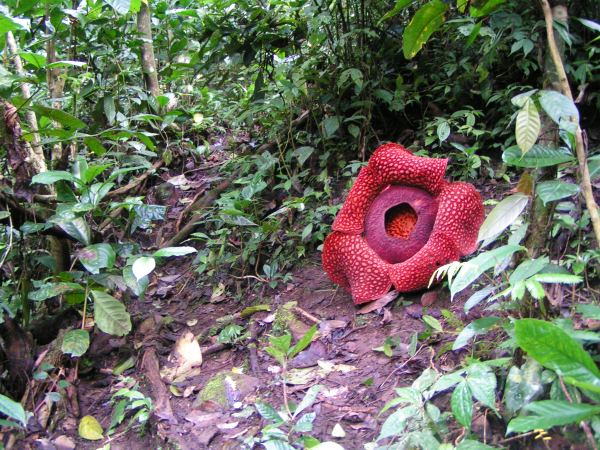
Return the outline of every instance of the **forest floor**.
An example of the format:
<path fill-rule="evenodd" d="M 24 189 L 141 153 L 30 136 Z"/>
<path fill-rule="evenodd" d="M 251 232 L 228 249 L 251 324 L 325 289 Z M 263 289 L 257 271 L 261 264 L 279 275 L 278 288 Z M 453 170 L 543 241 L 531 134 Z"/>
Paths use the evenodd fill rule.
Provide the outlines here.
<path fill-rule="evenodd" d="M 109 443 L 111 449 L 233 449 L 242 448 L 243 439 L 259 435 L 267 422 L 256 412 L 255 403 L 267 403 L 278 409 L 284 406 L 284 394 L 290 402 L 298 403 L 311 386 L 319 384 L 323 386 L 310 411 L 317 413 L 311 435 L 322 441 L 335 441 L 348 450 L 364 448 L 364 444 L 375 440 L 388 413 L 378 415 L 385 404 L 395 396 L 395 388 L 409 385 L 428 367 L 444 374 L 459 367 L 467 352 L 476 357 L 479 350 L 494 357 L 507 356 L 493 346 L 494 336 L 485 341 L 486 348 L 451 351 L 452 342 L 465 324 L 486 314 L 480 306 L 465 314 L 463 307 L 469 292 L 464 292 L 451 303 L 448 291 L 439 288 L 423 293 L 388 296 L 386 303 L 355 306 L 349 294 L 338 288 L 328 279 L 321 266 L 319 254 L 307 258 L 293 271 L 291 280 L 273 289 L 257 280 L 245 278 L 236 298 L 219 287 L 199 283 L 192 257 L 174 258 L 154 272 L 145 297 L 127 302 L 134 324 L 133 332 L 122 339 L 95 332 L 87 355 L 93 366 L 79 370 L 79 379 L 75 382 L 80 416 L 93 415 L 107 431 L 116 407 L 112 397 L 120 388 L 131 388 L 137 381 L 141 392 L 151 399 L 155 409 L 143 433 L 125 422 L 105 441 L 86 442 L 78 434 L 79 419 L 68 414 L 56 423 L 54 430 L 31 434 L 15 448 L 71 449 L 95 449 Z M 196 171 L 186 165 L 185 182 L 172 191 L 166 202 L 170 206 L 166 221 L 151 233 L 140 235 L 141 246 L 156 248 L 164 238 L 173 235 L 182 212 L 192 199 L 218 179 L 219 161 L 212 161 L 206 171 Z M 264 349 L 269 346 L 269 336 L 289 329 L 295 342 L 303 336 L 313 324 L 318 326 L 318 333 L 309 347 L 290 362 L 285 395 L 281 381 L 281 367 Z M 493 415 L 482 409 L 474 414 L 473 432 L 490 445 L 503 443 L 503 429 Z M 202 362 L 190 368 L 182 364 L 181 344 L 190 343 L 190 331 L 202 350 Z M 233 344 L 217 343 L 217 336 L 224 326 L 236 324 L 249 332 L 247 338 Z M 444 332 L 426 327 L 423 316 L 437 318 Z M 455 427 L 446 438 L 449 443 L 462 439 L 463 428 Z M 442 410 L 449 410 L 449 395 L 442 395 L 434 401 Z M 385 355 L 381 348 L 388 337 L 394 338 L 391 354 Z M 181 175 L 181 170 L 162 173 L 164 182 Z M 414 335 L 427 329 L 431 334 L 417 344 Z M 149 201 L 153 201 L 160 184 L 147 189 Z M 130 360 L 129 368 L 117 376 L 114 370 Z M 177 372 L 175 381 L 165 382 L 168 370 Z M 220 284 L 234 286 L 237 280 L 230 277 Z M 552 448 L 563 447 L 558 436 Z M 246 308 L 259 305 L 250 314 Z"/>

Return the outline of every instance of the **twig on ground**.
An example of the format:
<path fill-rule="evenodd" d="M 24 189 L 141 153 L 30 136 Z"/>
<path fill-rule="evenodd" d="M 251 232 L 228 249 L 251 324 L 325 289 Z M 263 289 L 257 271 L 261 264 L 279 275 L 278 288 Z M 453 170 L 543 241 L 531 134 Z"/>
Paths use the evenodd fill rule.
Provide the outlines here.
<path fill-rule="evenodd" d="M 126 185 L 108 193 L 105 198 L 110 198 L 125 194 L 135 188 L 153 174 L 161 167 L 165 164 L 164 160 L 160 159 L 153 164 L 151 168 L 150 168 L 144 173 Z"/>
<path fill-rule="evenodd" d="M 299 307 L 296 306 L 292 309 L 296 312 L 316 324 L 318 324 L 322 322 L 322 320 L 318 318 Z"/>
<path fill-rule="evenodd" d="M 223 181 L 213 189 L 207 192 L 198 200 L 193 205 L 192 210 L 200 210 L 209 206 L 218 199 L 219 195 L 233 183 L 238 178 L 238 173 L 236 171 L 227 179 Z M 169 240 L 162 245 L 167 247 L 174 246 L 180 243 L 189 237 L 190 234 L 195 230 L 202 218 L 202 212 L 196 212 L 190 219 L 186 225 Z"/>

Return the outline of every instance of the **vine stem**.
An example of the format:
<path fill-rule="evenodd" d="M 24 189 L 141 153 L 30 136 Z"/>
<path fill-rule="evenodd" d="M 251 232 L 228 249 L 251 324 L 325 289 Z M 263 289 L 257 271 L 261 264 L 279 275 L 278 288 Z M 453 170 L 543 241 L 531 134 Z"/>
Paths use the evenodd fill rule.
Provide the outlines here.
<path fill-rule="evenodd" d="M 600 217 L 598 213 L 598 207 L 593 195 L 588 165 L 586 160 L 585 147 L 581 128 L 578 123 L 575 135 L 576 141 L 576 151 L 581 177 L 581 187 L 586 205 L 589 212 L 596 240 L 596 248 L 600 243 Z M 544 16 L 549 50 L 557 73 L 560 86 L 563 95 L 573 101 L 572 93 L 569 84 L 564 66 L 554 37 L 553 20 L 552 11 L 548 0 L 540 0 Z"/>

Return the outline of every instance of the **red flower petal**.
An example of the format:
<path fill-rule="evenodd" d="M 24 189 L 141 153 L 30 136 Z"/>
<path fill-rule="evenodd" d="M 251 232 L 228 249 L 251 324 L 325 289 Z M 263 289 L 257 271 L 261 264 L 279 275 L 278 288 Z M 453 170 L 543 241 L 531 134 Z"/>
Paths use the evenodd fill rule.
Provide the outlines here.
<path fill-rule="evenodd" d="M 417 290 L 426 288 L 432 275 L 437 268 L 470 253 L 475 250 L 479 228 L 483 222 L 484 210 L 480 195 L 472 185 L 467 183 L 457 182 L 445 184 L 438 198 L 439 204 L 438 211 L 432 232 L 426 245 L 418 252 L 405 262 L 393 265 L 390 271 L 390 276 L 396 289 L 402 292 Z"/>
<path fill-rule="evenodd" d="M 463 182 L 445 183 L 445 185 L 438 198 L 439 205 L 434 227 L 433 232 L 439 231 L 444 233 L 459 252 L 461 257 L 475 251 L 479 230 L 484 219 L 484 209 L 481 197 L 473 185 Z"/>
<path fill-rule="evenodd" d="M 388 274 L 390 265 L 381 260 L 377 254 L 371 249 L 360 235 L 346 234 L 334 232 L 327 237 L 324 243 L 322 258 L 324 268 L 328 275 L 333 281 L 351 292 L 355 303 L 358 304 L 374 300 L 379 298 L 388 292 L 392 284 Z"/>
<path fill-rule="evenodd" d="M 374 153 L 366 167 L 362 169 L 343 206 L 333 223 L 332 230 L 346 233 L 359 234 L 364 231 L 364 221 L 368 207 L 381 190 L 391 184 L 398 184 L 421 188 L 434 195 L 438 194 L 444 183 L 443 177 L 447 164 L 447 160 L 414 156 L 403 147 L 397 144 L 386 144 L 379 147 Z"/>
<path fill-rule="evenodd" d="M 419 251 L 409 259 L 402 263 L 392 265 L 390 272 L 390 277 L 396 289 L 401 292 L 408 292 L 426 288 L 433 273 L 437 268 L 452 261 L 458 260 L 460 253 L 453 244 L 452 240 L 442 232 L 434 232 L 431 235 L 426 245 Z"/>

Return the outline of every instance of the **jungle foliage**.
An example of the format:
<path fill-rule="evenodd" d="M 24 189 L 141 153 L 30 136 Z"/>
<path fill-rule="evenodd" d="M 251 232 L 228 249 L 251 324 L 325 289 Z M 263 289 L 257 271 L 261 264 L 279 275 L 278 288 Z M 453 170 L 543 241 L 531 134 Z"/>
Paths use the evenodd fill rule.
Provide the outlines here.
<path fill-rule="evenodd" d="M 218 294 L 227 291 L 241 301 L 247 290 L 277 289 L 291 279 L 291 268 L 306 257 L 318 253 L 346 190 L 377 144 L 397 141 L 421 155 L 449 158 L 449 176 L 478 185 L 491 211 L 480 233 L 481 248 L 475 257 L 440 268 L 437 274 L 454 297 L 468 289 L 464 310 L 486 307 L 486 316 L 466 324 L 424 316 L 426 330 L 409 342 L 410 356 L 442 332 L 458 336 L 449 352 L 468 348 L 461 369 L 447 374 L 429 368 L 382 409 L 387 416 L 377 439 L 366 448 L 490 448 L 471 428 L 478 409 L 495 416 L 507 433 L 537 433 L 541 440 L 549 429 L 568 435 L 581 426 L 589 446 L 600 440 L 600 371 L 597 366 L 599 253 L 587 193 L 600 178 L 600 24 L 600 4 L 592 0 L 551 4 L 568 12 L 568 21 L 555 17 L 552 25 L 574 99 L 562 92 L 549 51 L 542 3 L 495 0 L 466 1 L 280 0 L 245 1 L 217 0 L 6 0 L 0 8 L 0 94 L 3 112 L 0 247 L 0 302 L 6 327 L 31 328 L 39 318 L 75 310 L 78 324 L 63 336 L 61 351 L 83 365 L 94 328 L 121 337 L 133 330 L 129 306 L 144 295 L 156 266 L 168 258 L 190 256 L 199 284 Z M 149 246 L 140 243 L 167 220 L 168 203 L 159 193 L 148 198 L 147 187 L 171 166 L 187 174 L 199 166 L 211 171 L 210 199 L 182 216 L 187 234 L 173 233 Z M 306 404 L 288 406 L 284 391 L 284 409 L 257 402 L 256 409 L 269 423 L 247 447 L 260 444 L 267 448 L 322 448 L 311 433 L 314 413 L 298 414 L 313 405 L 318 387 L 306 393 Z M 32 412 L 30 398 L 20 402 L 28 366 L 15 372 L 8 369 L 0 398 L 1 425 L 25 431 Z M 120 414 L 111 429 L 124 422 L 126 408 L 146 425 L 153 404 L 131 384 L 117 396 Z M 49 366 L 34 373 L 57 403 L 70 386 L 61 368 Z M 267 351 L 283 366 L 283 384 L 287 361 L 311 337 L 293 347 L 288 337 L 272 337 Z M 158 84 L 153 87 L 141 48 L 151 43 Z M 431 400 L 451 391 L 450 403 L 444 412 Z M 150 13 L 152 41 L 141 33 L 145 11 Z M 447 443 L 448 428 L 464 428 L 463 436 Z M 382 345 L 386 355 L 401 344 L 392 336 Z M 504 350 L 500 357 L 489 351 L 490 343 Z M 592 182 L 585 185 L 584 165 Z M 578 149 L 585 144 L 583 165 Z"/>

